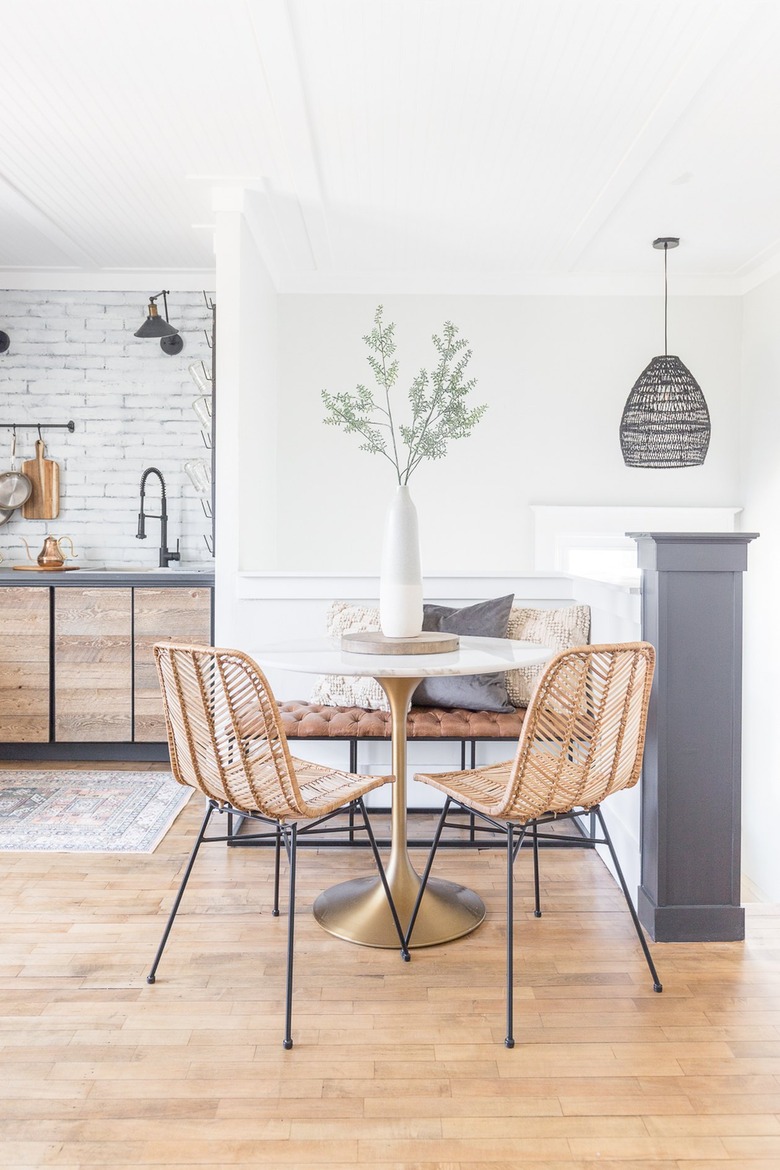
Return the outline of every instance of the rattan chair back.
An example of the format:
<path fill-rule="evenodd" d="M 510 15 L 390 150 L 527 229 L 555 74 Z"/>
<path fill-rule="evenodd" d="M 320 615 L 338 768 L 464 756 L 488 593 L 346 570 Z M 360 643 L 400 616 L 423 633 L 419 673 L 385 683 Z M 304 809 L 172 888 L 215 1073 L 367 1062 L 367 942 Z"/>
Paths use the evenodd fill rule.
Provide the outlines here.
<path fill-rule="evenodd" d="M 490 811 L 493 816 L 522 823 L 550 812 L 566 812 L 577 807 L 588 808 L 600 804 L 607 796 L 636 784 L 640 773 L 646 730 L 647 713 L 656 653 L 648 642 L 580 646 L 557 654 L 542 672 L 527 712 L 506 788 Z"/>
<path fill-rule="evenodd" d="M 154 653 L 162 691 L 172 767 L 175 780 L 198 789 L 220 804 L 228 804 L 238 810 L 256 811 L 276 820 L 291 820 L 307 813 L 273 694 L 263 672 L 250 657 L 238 651 L 172 643 L 155 644 Z M 247 725 L 252 727 L 252 735 L 246 735 Z"/>

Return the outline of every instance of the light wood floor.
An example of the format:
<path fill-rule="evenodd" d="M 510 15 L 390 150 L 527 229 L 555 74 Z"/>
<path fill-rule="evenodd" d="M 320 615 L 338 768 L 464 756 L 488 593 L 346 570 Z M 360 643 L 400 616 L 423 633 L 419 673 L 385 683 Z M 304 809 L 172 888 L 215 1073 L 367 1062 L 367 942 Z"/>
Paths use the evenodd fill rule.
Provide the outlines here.
<path fill-rule="evenodd" d="M 410 965 L 391 953 L 344 944 L 321 931 L 306 911 L 324 885 L 366 872 L 365 851 L 302 852 L 293 1051 L 281 1049 L 286 917 L 271 918 L 269 852 L 208 847 L 195 871 L 154 987 L 144 981 L 201 810 L 196 795 L 153 856 L 0 854 L 1 950 L 0 1163 L 5 1170 L 27 1167 L 107 1168 L 144 1167 L 374 1167 L 378 1170 L 503 1170 L 601 1167 L 776 1170 L 780 1165 L 780 916 L 776 908 L 749 906 L 747 943 L 654 946 L 665 992 L 656 996 L 618 892 L 594 854 L 546 850 L 542 856 L 545 917 L 532 918 L 529 856 L 519 859 L 517 1047 L 503 1048 L 503 858 L 498 852 L 445 851 L 437 872 L 474 886 L 487 901 L 489 918 L 475 934 L 453 944 L 414 953 Z"/>

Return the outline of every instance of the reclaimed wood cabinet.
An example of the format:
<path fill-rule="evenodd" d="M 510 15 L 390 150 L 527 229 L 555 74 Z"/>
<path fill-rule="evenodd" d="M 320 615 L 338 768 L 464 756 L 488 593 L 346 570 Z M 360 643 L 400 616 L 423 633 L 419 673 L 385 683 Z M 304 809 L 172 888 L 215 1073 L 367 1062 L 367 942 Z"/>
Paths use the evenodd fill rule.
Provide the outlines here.
<path fill-rule="evenodd" d="M 48 741 L 50 736 L 50 619 L 49 589 L 2 587 L 0 591 L 0 742 L 40 743 Z"/>
<path fill-rule="evenodd" d="M 136 588 L 134 592 L 134 632 L 133 645 L 134 667 L 134 741 L 139 742 L 153 742 L 167 739 L 159 684 L 152 648 L 156 641 L 185 641 L 209 645 L 211 638 L 211 590 L 207 588 Z"/>
<path fill-rule="evenodd" d="M 138 585 L 122 582 L 35 586 L 0 585 L 0 759 L 58 759 L 62 758 L 165 759 L 167 755 L 164 716 L 152 650 L 155 641 L 176 640 L 210 644 L 212 621 L 212 589 L 210 585 Z"/>
<path fill-rule="evenodd" d="M 129 741 L 132 737 L 132 590 L 128 588 L 61 588 L 54 591 L 54 739 L 58 742 Z"/>

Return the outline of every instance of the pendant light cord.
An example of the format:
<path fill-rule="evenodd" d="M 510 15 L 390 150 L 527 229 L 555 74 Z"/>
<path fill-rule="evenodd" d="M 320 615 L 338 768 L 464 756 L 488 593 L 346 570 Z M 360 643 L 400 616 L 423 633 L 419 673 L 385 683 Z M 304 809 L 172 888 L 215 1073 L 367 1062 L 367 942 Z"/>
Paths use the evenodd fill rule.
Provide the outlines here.
<path fill-rule="evenodd" d="M 665 241 L 664 246 L 664 357 L 668 356 L 667 323 L 667 307 L 668 295 L 667 272 L 667 261 L 668 245 Z"/>

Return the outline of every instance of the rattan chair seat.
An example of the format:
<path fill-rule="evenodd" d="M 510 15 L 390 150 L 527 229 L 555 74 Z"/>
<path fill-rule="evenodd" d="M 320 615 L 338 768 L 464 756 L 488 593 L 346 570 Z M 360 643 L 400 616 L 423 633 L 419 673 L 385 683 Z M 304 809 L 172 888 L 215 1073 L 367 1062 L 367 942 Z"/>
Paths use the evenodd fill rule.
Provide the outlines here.
<path fill-rule="evenodd" d="M 299 783 L 302 800 L 307 817 L 320 817 L 343 807 L 345 803 L 357 799 L 386 784 L 394 783 L 395 776 L 360 775 L 329 768 L 310 762 L 291 757 Z"/>

